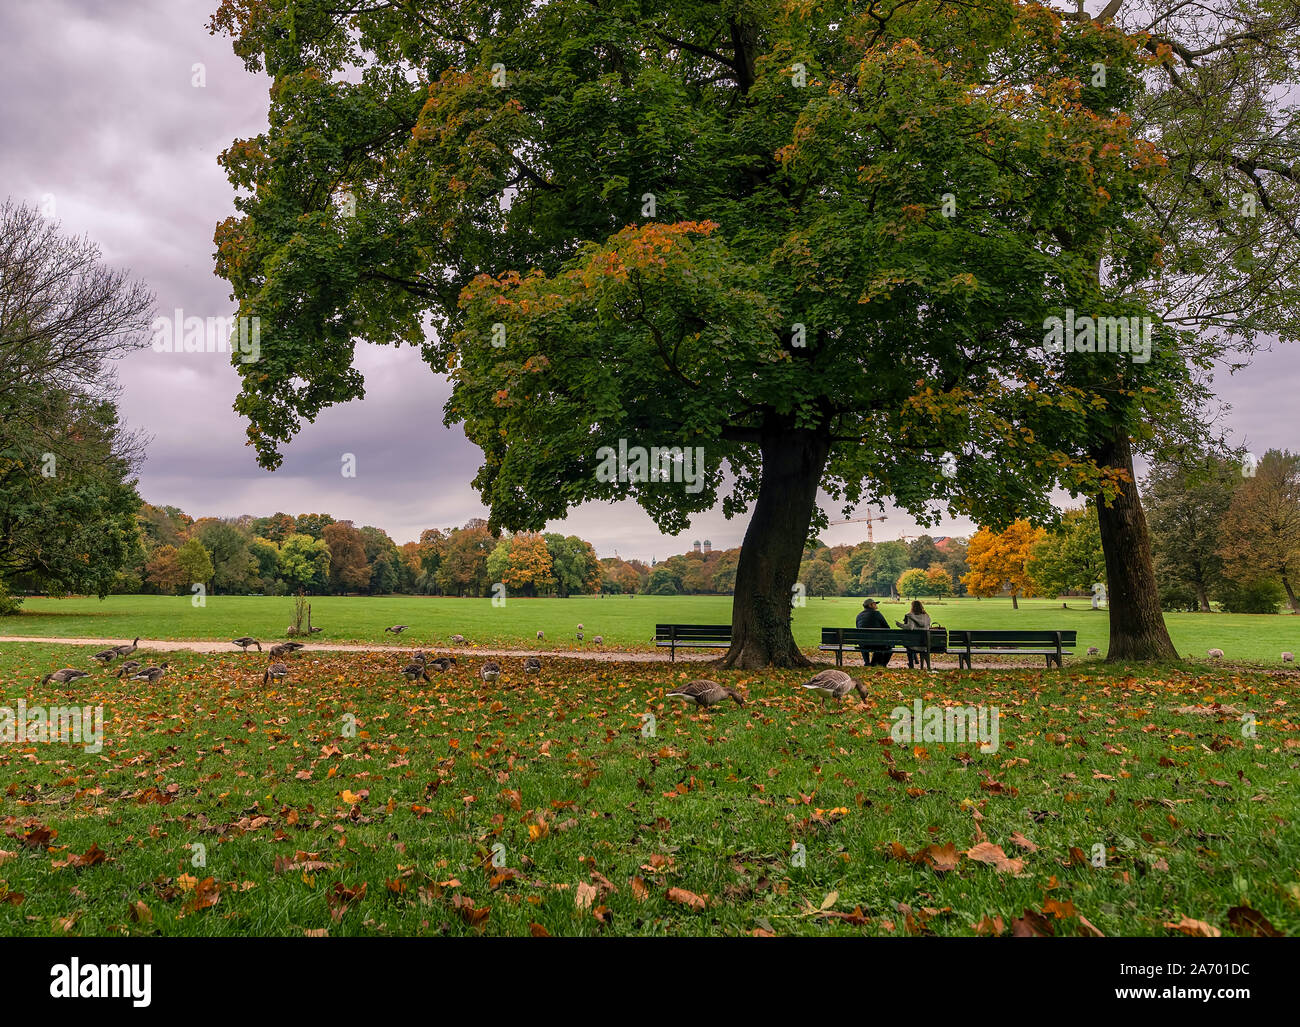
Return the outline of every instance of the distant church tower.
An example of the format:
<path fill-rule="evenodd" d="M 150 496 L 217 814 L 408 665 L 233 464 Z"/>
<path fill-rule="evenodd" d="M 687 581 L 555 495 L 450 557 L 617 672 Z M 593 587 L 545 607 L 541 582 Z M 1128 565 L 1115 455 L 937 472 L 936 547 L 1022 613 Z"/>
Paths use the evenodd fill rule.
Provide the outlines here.
<path fill-rule="evenodd" d="M 694 540 L 693 546 L 694 552 L 698 554 L 701 553 L 701 542 L 698 540 Z"/>
<path fill-rule="evenodd" d="M 706 539 L 703 543 L 703 553 L 707 554 L 711 553 L 711 541 Z"/>

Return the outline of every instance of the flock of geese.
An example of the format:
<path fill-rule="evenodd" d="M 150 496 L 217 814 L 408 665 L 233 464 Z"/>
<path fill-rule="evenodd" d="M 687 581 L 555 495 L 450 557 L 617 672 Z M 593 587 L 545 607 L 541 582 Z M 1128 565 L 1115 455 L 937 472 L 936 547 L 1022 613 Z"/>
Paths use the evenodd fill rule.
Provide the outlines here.
<path fill-rule="evenodd" d="M 124 660 L 117 672 L 116 677 L 153 683 L 157 682 L 166 672 L 169 665 L 165 662 L 155 666 L 143 666 L 140 660 Z M 139 639 L 138 635 L 132 642 L 106 649 L 92 655 L 91 659 L 106 667 L 118 659 L 130 656 L 137 650 Z M 41 680 L 42 684 L 53 681 L 62 685 L 90 676 L 88 672 L 72 668 L 64 668 L 46 675 Z"/>
<path fill-rule="evenodd" d="M 668 693 L 667 697 L 677 699 L 685 703 L 702 707 L 710 707 L 730 698 L 741 708 L 745 705 L 742 695 L 734 689 L 710 680 L 698 679 L 690 682 L 680 688 Z M 836 669 L 829 669 L 818 672 L 800 687 L 822 695 L 824 707 L 833 699 L 840 700 L 854 689 L 865 702 L 867 695 L 866 687 L 846 672 Z"/>

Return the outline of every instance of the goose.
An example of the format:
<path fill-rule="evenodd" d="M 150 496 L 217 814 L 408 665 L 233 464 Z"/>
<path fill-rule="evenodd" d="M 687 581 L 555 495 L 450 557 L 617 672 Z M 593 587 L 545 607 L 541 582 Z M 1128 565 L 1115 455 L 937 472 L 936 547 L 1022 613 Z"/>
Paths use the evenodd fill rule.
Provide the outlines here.
<path fill-rule="evenodd" d="M 536 636 L 538 640 L 544 640 L 544 631 L 539 630 Z"/>
<path fill-rule="evenodd" d="M 92 655 L 91 659 L 101 663 L 106 666 L 114 660 L 119 654 L 116 648 L 110 648 Z"/>
<path fill-rule="evenodd" d="M 165 662 L 157 666 L 152 666 L 139 671 L 132 676 L 130 680 L 138 680 L 145 681 L 152 684 L 157 682 L 165 673 L 168 668 L 169 664 Z"/>
<path fill-rule="evenodd" d="M 232 640 L 232 644 L 236 645 L 246 652 L 249 647 L 256 646 L 259 652 L 261 652 L 260 641 L 250 636 L 242 636 Z"/>
<path fill-rule="evenodd" d="M 143 665 L 140 661 L 130 660 L 122 664 L 116 676 L 120 679 L 125 674 L 130 674 L 138 670 Z"/>
<path fill-rule="evenodd" d="M 501 671 L 500 665 L 494 661 L 490 661 L 482 665 L 480 673 L 483 681 L 487 683 L 495 682 L 499 678 Z"/>
<path fill-rule="evenodd" d="M 464 644 L 465 640 L 464 636 L 459 634 L 455 634 L 450 637 L 450 641 L 455 644 Z"/>
<path fill-rule="evenodd" d="M 116 647 L 116 652 L 122 656 L 128 656 L 135 652 L 138 647 L 139 637 L 138 635 L 131 644 L 124 644 Z"/>
<path fill-rule="evenodd" d="M 66 684 L 81 678 L 90 676 L 88 672 L 83 671 L 70 668 L 65 668 L 46 675 L 42 678 L 40 683 L 44 684 L 52 680 L 61 684 Z"/>
<path fill-rule="evenodd" d="M 584 626 L 582 623 L 578 623 L 576 627 L 577 627 L 578 632 L 584 630 Z"/>
<path fill-rule="evenodd" d="M 324 629 L 321 627 L 314 626 L 309 628 L 309 633 L 321 633 Z"/>
<path fill-rule="evenodd" d="M 743 697 L 735 690 L 712 681 L 700 679 L 692 681 L 678 689 L 667 693 L 667 697 L 674 698 L 703 707 L 709 707 L 728 698 L 734 699 L 737 705 L 743 707 L 744 703 Z"/>
<path fill-rule="evenodd" d="M 580 629 L 576 634 L 576 638 L 578 641 L 582 641 L 584 637 L 583 633 Z"/>
<path fill-rule="evenodd" d="M 529 656 L 524 663 L 524 671 L 528 674 L 535 674 L 540 672 L 541 666 L 541 662 L 539 658 L 535 656 Z"/>
<path fill-rule="evenodd" d="M 289 672 L 287 666 L 282 663 L 276 662 L 268 665 L 264 673 L 263 682 L 264 686 L 272 679 L 279 681 L 287 677 Z"/>
<path fill-rule="evenodd" d="M 422 660 L 414 660 L 400 671 L 408 680 L 413 681 L 421 679 L 427 682 L 431 680 L 427 674 L 426 663 Z"/>
<path fill-rule="evenodd" d="M 1212 648 L 1207 651 L 1207 658 L 1214 660 L 1221 660 L 1225 655 L 1223 650 L 1216 648 Z"/>
<path fill-rule="evenodd" d="M 1289 663 L 1294 662 L 1295 658 L 1294 653 L 1288 651 L 1281 654 L 1281 658 L 1283 662 Z"/>
<path fill-rule="evenodd" d="M 598 635 L 593 638 L 593 643 L 598 646 L 603 645 L 603 636 Z"/>
<path fill-rule="evenodd" d="M 1100 649 L 1095 646 L 1089 646 L 1086 655 L 1091 656 L 1100 655 Z"/>
<path fill-rule="evenodd" d="M 864 685 L 842 670 L 830 669 L 819 672 L 801 687 L 819 692 L 823 696 L 824 704 L 832 698 L 840 699 L 851 690 L 855 689 L 865 702 L 867 693 Z"/>
<path fill-rule="evenodd" d="M 269 656 L 274 659 L 291 654 L 303 648 L 303 644 L 295 642 L 286 642 L 277 644 L 271 647 L 269 651 Z"/>
<path fill-rule="evenodd" d="M 431 666 L 440 672 L 446 672 L 453 666 L 457 665 L 457 660 L 453 657 L 440 657 L 430 661 L 426 665 Z"/>
<path fill-rule="evenodd" d="M 405 630 L 407 629 L 408 625 L 402 624 L 385 627 L 384 632 L 390 632 L 399 635 Z"/>

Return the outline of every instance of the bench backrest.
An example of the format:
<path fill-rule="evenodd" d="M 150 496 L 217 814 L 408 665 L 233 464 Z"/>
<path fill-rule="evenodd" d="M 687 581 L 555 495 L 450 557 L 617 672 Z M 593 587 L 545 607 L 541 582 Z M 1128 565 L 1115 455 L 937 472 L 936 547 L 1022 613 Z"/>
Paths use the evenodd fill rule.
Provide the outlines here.
<path fill-rule="evenodd" d="M 956 647 L 1006 648 L 1055 646 L 1059 643 L 1062 648 L 1071 648 L 1076 645 L 1077 631 L 1023 630 L 951 630 L 951 644 Z"/>
<path fill-rule="evenodd" d="M 822 630 L 822 646 L 856 647 L 862 645 L 869 647 L 899 646 L 922 649 L 927 648 L 927 633 L 928 637 L 928 648 L 932 651 L 941 651 L 947 646 L 947 629 L 932 629 L 928 632 L 922 629 L 868 628 L 824 628 Z"/>
<path fill-rule="evenodd" d="M 732 633 L 732 625 L 656 624 L 656 641 L 730 641 Z"/>

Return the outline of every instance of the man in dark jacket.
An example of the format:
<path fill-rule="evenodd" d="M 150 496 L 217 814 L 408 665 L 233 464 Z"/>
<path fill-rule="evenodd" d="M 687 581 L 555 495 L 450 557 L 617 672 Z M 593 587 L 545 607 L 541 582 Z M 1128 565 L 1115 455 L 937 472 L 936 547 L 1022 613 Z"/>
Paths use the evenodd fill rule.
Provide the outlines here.
<path fill-rule="evenodd" d="M 876 600 L 869 598 L 863 602 L 863 610 L 856 618 L 856 628 L 889 628 L 888 622 L 879 610 Z M 859 647 L 863 657 L 864 666 L 887 666 L 893 654 L 892 645 L 881 648 L 872 647 L 864 644 Z"/>

